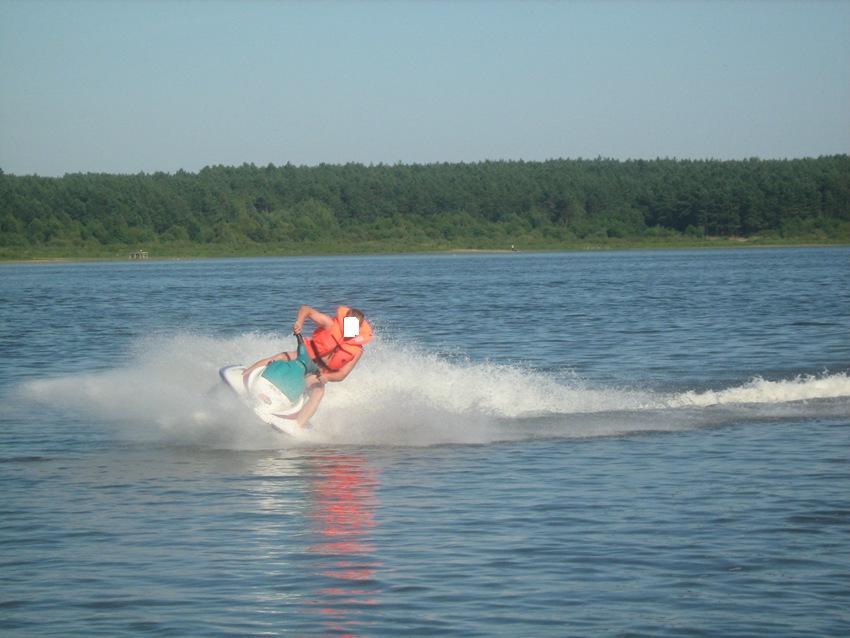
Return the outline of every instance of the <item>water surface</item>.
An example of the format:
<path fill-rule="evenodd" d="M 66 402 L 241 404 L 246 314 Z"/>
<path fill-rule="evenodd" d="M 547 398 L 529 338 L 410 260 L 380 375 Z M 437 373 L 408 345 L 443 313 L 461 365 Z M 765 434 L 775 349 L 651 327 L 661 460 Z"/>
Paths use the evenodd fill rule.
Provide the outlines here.
<path fill-rule="evenodd" d="M 13 636 L 232 635 L 492 636 L 639 635 L 838 636 L 850 629 L 850 248 L 809 249 L 348 257 L 129 263 L 24 264 L 0 266 L 0 631 Z M 363 307 L 380 331 L 357 370 L 343 383 L 330 386 L 308 442 L 297 443 L 274 434 L 218 386 L 217 369 L 292 347 L 291 322 L 303 301 L 331 311 L 339 302 Z"/>

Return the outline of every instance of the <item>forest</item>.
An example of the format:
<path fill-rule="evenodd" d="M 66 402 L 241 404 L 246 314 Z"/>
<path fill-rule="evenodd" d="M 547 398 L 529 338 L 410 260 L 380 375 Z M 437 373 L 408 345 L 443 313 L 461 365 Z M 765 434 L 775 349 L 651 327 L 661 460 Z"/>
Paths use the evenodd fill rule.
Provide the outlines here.
<path fill-rule="evenodd" d="M 788 160 L 658 160 L 562 159 L 535 162 L 487 161 L 472 163 L 282 166 L 208 166 L 197 173 L 67 174 L 62 177 L 17 176 L 0 171 L 0 258 L 12 259 L 45 256 L 126 256 L 126 250 L 143 248 L 155 255 L 293 254 L 425 250 L 453 248 L 562 248 L 629 245 L 659 245 L 718 239 L 763 242 L 850 243 L 850 155 Z"/>

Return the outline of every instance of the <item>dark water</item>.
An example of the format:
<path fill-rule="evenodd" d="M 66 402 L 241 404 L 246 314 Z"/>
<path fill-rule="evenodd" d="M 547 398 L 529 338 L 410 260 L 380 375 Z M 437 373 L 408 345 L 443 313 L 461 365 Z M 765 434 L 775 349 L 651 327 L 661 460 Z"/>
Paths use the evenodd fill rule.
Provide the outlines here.
<path fill-rule="evenodd" d="M 167 636 L 342 635 L 575 636 L 605 635 L 842 636 L 850 629 L 850 248 L 772 250 L 359 257 L 131 263 L 5 265 L 0 270 L 0 634 L 13 636 Z M 344 301 L 366 309 L 380 333 L 349 380 L 330 386 L 309 439 L 301 443 L 278 437 L 217 385 L 217 367 L 253 360 L 291 346 L 290 325 L 302 301 L 327 310 Z"/>

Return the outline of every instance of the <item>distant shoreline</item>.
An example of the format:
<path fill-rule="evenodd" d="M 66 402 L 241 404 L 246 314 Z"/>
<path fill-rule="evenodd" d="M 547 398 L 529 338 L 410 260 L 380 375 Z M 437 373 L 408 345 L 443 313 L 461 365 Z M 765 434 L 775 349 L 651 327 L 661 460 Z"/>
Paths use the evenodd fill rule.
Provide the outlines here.
<path fill-rule="evenodd" d="M 511 161 L 418 165 L 360 165 L 206 167 L 197 173 L 120 175 L 70 174 L 58 179 L 0 174 L 5 196 L 0 204 L 0 260 L 63 259 L 126 259 L 131 252 L 140 258 L 214 257 L 492 251 L 587 250 L 668 249 L 731 246 L 850 243 L 847 182 L 850 155 L 839 155 L 795 160 L 697 161 L 658 159 L 649 161 L 583 160 Z"/>
<path fill-rule="evenodd" d="M 850 243 L 841 241 L 829 242 L 781 240 L 749 240 L 737 238 L 724 238 L 676 242 L 622 242 L 596 243 L 590 242 L 580 245 L 539 245 L 512 248 L 446 247 L 422 247 L 394 250 L 390 247 L 369 246 L 347 251 L 332 250 L 325 247 L 311 247 L 315 250 L 294 251 L 274 250 L 275 247 L 267 247 L 265 251 L 258 249 L 207 251 L 194 252 L 186 246 L 180 248 L 164 246 L 163 254 L 157 254 L 156 247 L 152 247 L 151 256 L 145 260 L 130 259 L 126 248 L 112 255 L 68 255 L 25 257 L 21 256 L 0 256 L 0 265 L 117 262 L 137 263 L 207 259 L 227 259 L 275 257 L 327 257 L 350 256 L 434 254 L 457 255 L 562 252 L 616 252 L 640 250 L 654 251 L 719 249 L 812 248 L 847 247 Z"/>

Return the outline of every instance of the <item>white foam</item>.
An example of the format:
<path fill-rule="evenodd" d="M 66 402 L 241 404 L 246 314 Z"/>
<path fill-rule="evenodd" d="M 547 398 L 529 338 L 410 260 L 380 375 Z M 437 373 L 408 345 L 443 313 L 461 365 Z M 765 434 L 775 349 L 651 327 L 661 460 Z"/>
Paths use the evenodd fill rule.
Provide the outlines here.
<path fill-rule="evenodd" d="M 452 362 L 418 348 L 379 341 L 368 346 L 368 354 L 344 383 L 328 384 L 324 401 L 313 421 L 312 443 L 375 445 L 429 445 L 445 443 L 478 443 L 543 436 L 600 436 L 638 430 L 679 429 L 712 422 L 710 417 L 694 416 L 693 411 L 716 406 L 767 405 L 850 396 L 850 380 L 846 373 L 772 381 L 756 378 L 740 386 L 717 390 L 668 394 L 639 389 L 593 386 L 578 378 L 559 378 L 536 371 L 485 362 Z M 149 337 L 137 343 L 125 366 L 92 374 L 80 374 L 25 383 L 23 397 L 113 427 L 126 438 L 242 449 L 284 447 L 297 444 L 267 427 L 218 380 L 218 368 L 228 364 L 248 363 L 278 351 L 295 349 L 295 339 L 279 335 L 251 333 L 228 339 L 185 334 Z"/>
<path fill-rule="evenodd" d="M 850 377 L 844 373 L 823 376 L 801 375 L 789 380 L 770 381 L 757 377 L 743 385 L 718 391 L 711 390 L 702 392 L 689 391 L 676 396 L 667 402 L 672 407 L 751 404 L 780 403 L 835 398 L 850 396 Z"/>
<path fill-rule="evenodd" d="M 30 400 L 114 427 L 123 436 L 130 439 L 251 449 L 277 446 L 281 439 L 256 419 L 255 415 L 232 393 L 226 392 L 218 377 L 218 368 L 226 364 L 253 361 L 269 354 L 269 349 L 283 350 L 289 344 L 271 335 L 249 334 L 228 340 L 185 334 L 167 337 L 149 337 L 139 341 L 128 356 L 121 358 L 129 365 L 101 372 L 34 381 L 24 384 L 23 395 Z"/>

